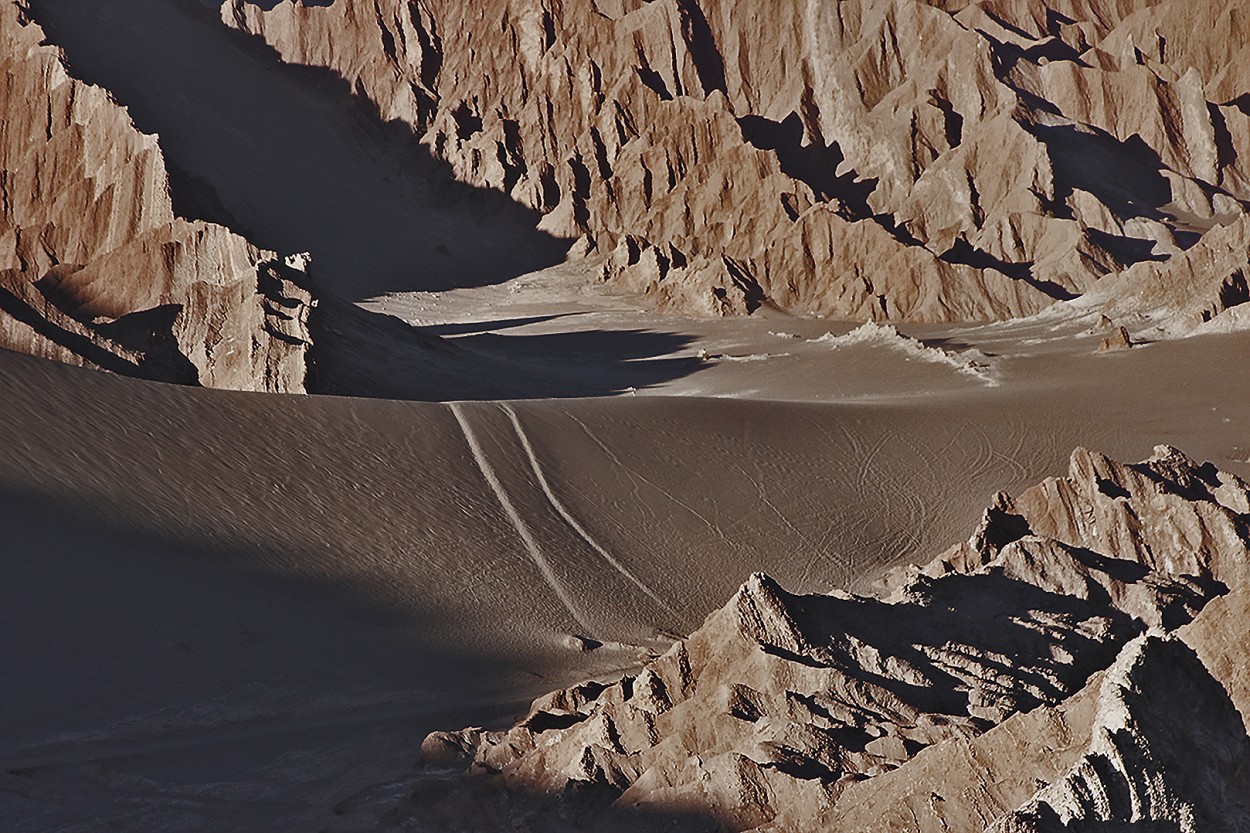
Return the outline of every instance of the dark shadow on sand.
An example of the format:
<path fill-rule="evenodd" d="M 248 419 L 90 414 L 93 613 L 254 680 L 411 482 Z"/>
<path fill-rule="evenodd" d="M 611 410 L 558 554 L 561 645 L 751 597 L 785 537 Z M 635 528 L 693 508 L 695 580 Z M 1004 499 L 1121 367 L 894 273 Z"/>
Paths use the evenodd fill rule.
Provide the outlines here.
<path fill-rule="evenodd" d="M 423 732 L 467 721 L 500 720 L 499 707 L 484 706 L 490 681 L 514 670 L 510 658 L 454 651 L 427 638 L 426 622 L 439 613 L 399 608 L 362 586 L 275 570 L 265 552 L 142 529 L 118 517 L 116 510 L 0 481 L 0 517 L 6 536 L 0 551 L 0 605 L 5 636 L 1 650 L 9 683 L 0 690 L 0 808 L 6 830 L 91 829 L 230 829 L 241 814 L 264 829 L 281 829 L 310 812 L 330 813 L 345 768 L 371 768 L 385 745 L 418 746 Z M 207 795 L 223 792 L 229 782 L 262 784 L 281 756 L 301 756 L 309 762 L 264 805 L 242 792 L 237 799 L 170 800 L 201 782 Z M 84 795 L 61 786 L 78 771 L 100 771 L 100 783 Z M 179 761 L 177 769 L 145 781 L 146 756 Z M 340 746 L 317 750 L 328 735 Z"/>
<path fill-rule="evenodd" d="M 326 567 L 345 557 L 369 555 L 365 548 L 282 533 L 282 524 L 299 524 L 291 498 L 267 485 L 333 494 L 328 484 L 308 479 L 318 468 L 303 451 L 329 441 L 325 427 L 352 422 L 344 435 L 356 440 L 394 424 L 412 431 L 411 409 L 380 404 L 389 416 L 356 412 L 359 403 L 325 403 L 331 414 L 309 419 L 280 456 L 257 441 L 280 427 L 293 400 L 221 392 L 205 393 L 96 374 L 1 350 L 2 412 L 19 456 L 0 468 L 0 624 L 0 652 L 9 684 L 0 689 L 0 813 L 6 832 L 60 829 L 315 831 L 371 805 L 374 788 L 397 814 L 420 803 L 423 773 L 416 768 L 421 738 L 429 731 L 475 725 L 506 727 L 521 716 L 519 679 L 536 672 L 514 649 L 446 636 L 464 627 L 431 596 L 394 598 L 390 582 Z M 386 465 L 343 472 L 366 494 L 351 506 L 336 502 L 336 524 L 352 524 L 386 486 Z M 236 479 L 221 476 L 232 464 L 203 468 L 208 448 L 241 453 L 248 466 Z M 563 814 L 565 805 L 549 796 L 533 796 L 535 814 Z M 411 507 L 420 506 L 442 486 L 415 480 Z M 680 831 L 717 829 L 698 814 L 678 817 Z M 603 810 L 627 829 L 649 815 Z M 135 504 L 155 492 L 172 494 L 170 502 L 152 509 Z M 243 431 L 203 418 L 206 412 L 238 419 Z M 533 677 L 534 688 L 557 688 L 572 681 Z M 471 821 L 489 818 L 490 806 L 471 803 Z M 443 778 L 442 794 L 469 788 Z M 216 505 L 205 509 L 177 505 L 200 499 Z M 118 488 L 132 479 L 145 485 Z"/>
<path fill-rule="evenodd" d="M 552 314 L 503 319 L 448 323 L 422 327 L 423 331 L 440 336 L 452 336 L 483 333 L 515 328 L 566 318 L 578 313 L 557 313 Z"/>
<path fill-rule="evenodd" d="M 583 330 L 536 334 L 497 333 L 550 319 L 542 315 L 533 319 L 509 319 L 419 329 L 397 318 L 331 299 L 319 307 L 320 335 L 314 334 L 313 369 L 308 388 L 317 393 L 359 397 L 430 401 L 599 397 L 629 393 L 697 373 L 707 365 L 696 356 L 673 356 L 693 344 L 694 336 L 671 332 L 633 329 L 615 330 Z M 450 338 L 436 333 L 465 333 Z"/>
<path fill-rule="evenodd" d="M 584 824 L 633 833 L 711 833 L 732 828 L 709 813 L 613 808 L 618 791 L 588 784 L 561 797 L 488 783 L 421 766 L 419 749 L 425 733 L 474 725 L 503 728 L 522 716 L 524 705 L 500 701 L 491 681 L 517 670 L 510 658 L 450 650 L 423 636 L 435 610 L 419 613 L 389 605 L 363 587 L 275 571 L 263 552 L 135 528 L 106 509 L 0 482 L 0 517 L 7 538 L 0 550 L 0 601 L 6 633 L 0 655 L 13 682 L 0 693 L 0 810 L 7 831 L 85 829 L 274 830 L 321 830 L 329 819 L 409 820 L 413 830 L 443 830 L 446 823 L 481 829 L 512 829 L 519 818 L 541 830 L 579 831 Z M 82 789 L 67 788 L 81 772 L 95 773 Z M 455 810 L 455 819 L 429 812 L 437 803 Z M 399 756 L 376 784 L 378 764 Z"/>

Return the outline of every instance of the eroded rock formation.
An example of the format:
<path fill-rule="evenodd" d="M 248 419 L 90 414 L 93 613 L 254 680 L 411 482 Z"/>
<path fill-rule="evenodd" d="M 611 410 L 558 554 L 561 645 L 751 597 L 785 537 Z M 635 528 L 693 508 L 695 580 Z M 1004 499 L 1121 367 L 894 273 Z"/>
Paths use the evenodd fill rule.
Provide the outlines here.
<path fill-rule="evenodd" d="M 309 343 L 308 318 L 313 305 L 301 257 L 279 258 L 220 226 L 176 217 L 169 196 L 169 178 L 156 137 L 140 133 L 106 91 L 73 79 L 56 48 L 43 43 L 43 33 L 18 4 L 6 2 L 0 9 L 0 67 L 4 80 L 0 91 L 0 346 L 146 378 L 224 388 L 286 392 L 304 391 Z"/>
<path fill-rule="evenodd" d="M 1244 0 L 1196 4 L 1174 0 L 1146 4 L 1113 0 L 853 0 L 833 4 L 795 0 L 746 5 L 718 0 L 508 0 L 469 4 L 447 0 L 260 4 L 231 0 L 221 10 L 228 23 L 263 37 L 289 62 L 331 67 L 376 106 L 383 119 L 403 122 L 465 182 L 497 189 L 546 214 L 545 228 L 581 240 L 584 250 L 599 258 L 605 278 L 684 308 L 716 313 L 748 312 L 766 303 L 801 312 L 879 319 L 946 320 L 1014 317 L 1086 291 L 1106 275 L 1124 279 L 1115 292 L 1132 296 L 1187 268 L 1169 266 L 1213 234 L 1244 265 L 1248 259 L 1243 224 L 1250 191 L 1250 119 L 1244 101 L 1250 86 L 1244 55 L 1250 8 Z M 1187 315 L 1219 312 L 1205 284 L 1207 275 L 1174 305 Z"/>
<path fill-rule="evenodd" d="M 611 685 L 589 683 L 539 698 L 524 719 L 508 731 L 435 733 L 422 746 L 427 765 L 469 767 L 460 781 L 413 795 L 416 808 L 400 817 L 402 829 L 705 829 L 929 831 L 948 830 L 1046 831 L 1135 824 L 1182 831 L 1242 829 L 1250 818 L 1249 741 L 1239 708 L 1247 704 L 1245 626 L 1231 627 L 1246 606 L 1244 588 L 1250 564 L 1250 489 L 1237 478 L 1162 446 L 1148 462 L 1127 466 L 1081 448 L 1073 454 L 1068 477 L 1047 480 L 1014 498 L 998 494 L 973 537 L 926 565 L 893 573 L 876 597 L 790 595 L 763 574 L 754 576 L 697 631 L 640 671 Z"/>

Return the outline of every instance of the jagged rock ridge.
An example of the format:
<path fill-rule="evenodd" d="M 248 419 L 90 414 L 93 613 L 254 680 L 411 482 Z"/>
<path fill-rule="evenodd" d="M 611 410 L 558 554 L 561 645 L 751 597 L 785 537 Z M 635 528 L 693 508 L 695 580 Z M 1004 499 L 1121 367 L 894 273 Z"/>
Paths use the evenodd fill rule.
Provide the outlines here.
<path fill-rule="evenodd" d="M 1243 608 L 1250 555 L 1250 489 L 1236 477 L 1162 446 L 1148 462 L 1127 466 L 1080 448 L 1073 454 L 1068 477 L 1047 480 L 1014 498 L 999 494 L 973 536 L 924 567 L 897 571 L 876 597 L 790 595 L 764 575 L 753 576 L 724 608 L 641 672 L 610 685 L 589 683 L 538 699 L 524 719 L 506 732 L 434 733 L 422 745 L 430 766 L 470 765 L 462 781 L 440 793 L 418 792 L 401 829 L 673 829 L 719 825 L 732 830 L 1083 830 L 1081 822 L 1156 824 L 1183 830 L 1241 830 L 1250 816 L 1244 769 L 1250 744 L 1237 707 L 1247 704 L 1244 642 L 1223 628 Z"/>
<path fill-rule="evenodd" d="M 0 321 L 0 346 L 64 361 L 160 380 L 246 390 L 303 392 L 308 368 L 309 316 L 313 306 L 301 257 L 280 258 L 220 226 L 176 217 L 169 194 L 169 178 L 156 137 L 139 133 L 121 107 L 103 90 L 73 79 L 56 48 L 43 43 L 43 33 L 20 4 L 6 3 L 0 10 L 3 84 L 0 88 Z"/>
<path fill-rule="evenodd" d="M 779 2 L 746 6 L 721 0 L 512 0 L 467 4 L 443 0 L 257 4 L 232 0 L 222 6 L 223 19 L 268 41 L 290 62 L 330 67 L 375 103 L 383 119 L 405 122 L 465 182 L 497 189 L 547 214 L 544 225 L 600 257 L 604 277 L 684 308 L 717 313 L 749 312 L 766 303 L 801 312 L 879 319 L 944 320 L 998 318 L 1030 313 L 1127 271 L 1121 296 L 1153 281 L 1172 285 L 1163 303 L 1186 319 L 1216 314 L 1234 294 L 1221 288 L 1250 260 L 1244 220 L 1250 182 L 1244 0 L 1211 3 L 1057 0 Z M 1183 253 L 1212 233 L 1231 243 L 1239 263 L 1191 281 Z"/>

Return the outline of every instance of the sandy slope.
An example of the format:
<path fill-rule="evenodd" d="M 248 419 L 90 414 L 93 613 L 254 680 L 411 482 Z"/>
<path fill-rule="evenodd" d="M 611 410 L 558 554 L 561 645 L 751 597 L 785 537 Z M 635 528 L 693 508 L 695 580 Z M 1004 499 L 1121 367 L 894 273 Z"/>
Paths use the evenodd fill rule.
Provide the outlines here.
<path fill-rule="evenodd" d="M 5 665 L 21 669 L 22 685 L 5 688 L 3 731 L 4 804 L 21 829 L 47 829 L 48 818 L 183 819 L 184 829 L 212 829 L 234 815 L 284 820 L 291 830 L 367 783 L 385 783 L 385 765 L 406 766 L 423 729 L 490 720 L 493 703 L 508 704 L 582 676 L 638 662 L 640 646 L 689 630 L 754 570 L 765 569 L 797 591 L 865 582 L 899 558 L 921 559 L 961 536 L 992 490 L 1014 489 L 1061 470 L 1071 447 L 1081 442 L 1129 457 L 1165 440 L 1232 469 L 1249 455 L 1237 421 L 1249 384 L 1244 335 L 1213 336 L 1098 357 L 1083 349 L 1001 358 L 1011 337 L 999 337 L 1002 384 L 916 397 L 896 387 L 887 401 L 820 403 L 654 396 L 446 405 L 329 398 L 283 398 L 183 389 L 96 374 L 12 354 L 2 356 L 0 415 L 11 441 L 3 460 Z M 613 644 L 586 655 L 565 644 L 572 633 Z M 909 356 L 888 349 L 877 352 L 882 377 Z"/>

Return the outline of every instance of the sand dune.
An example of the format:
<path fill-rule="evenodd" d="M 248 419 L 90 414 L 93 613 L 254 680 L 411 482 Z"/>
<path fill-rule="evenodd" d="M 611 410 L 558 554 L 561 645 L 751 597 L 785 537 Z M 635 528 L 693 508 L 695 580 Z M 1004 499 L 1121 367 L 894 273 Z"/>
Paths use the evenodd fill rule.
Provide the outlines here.
<path fill-rule="evenodd" d="M 1063 468 L 1069 446 L 1088 440 L 1121 454 L 1141 454 L 1146 434 L 1188 445 L 1223 464 L 1248 455 L 1227 390 L 1246 390 L 1242 335 L 1161 344 L 1109 358 L 1084 352 L 1033 357 L 999 389 L 970 383 L 963 394 L 854 405 L 657 396 L 445 405 L 327 398 L 282 398 L 182 389 L 111 377 L 4 353 L 2 418 L 12 442 L 0 469 L 5 488 L 11 662 L 23 667 L 23 682 L 6 703 L 7 806 L 37 830 L 37 819 L 105 812 L 124 821 L 176 812 L 209 830 L 225 812 L 300 824 L 352 793 L 408 771 L 420 734 L 440 726 L 487 722 L 514 703 L 589 674 L 612 675 L 693 628 L 755 570 L 765 569 L 796 592 L 866 586 L 891 564 L 924 557 L 960 537 L 993 490 L 1018 488 Z M 179 797 L 237 763 L 241 774 L 216 788 L 214 802 L 187 811 Z M 244 785 L 277 757 L 291 786 L 256 796 Z M 1184 400 L 1155 401 L 1145 380 L 1171 377 L 1188 392 Z M 333 751 L 312 760 L 300 754 L 316 736 Z M 466 425 L 494 478 L 487 478 L 465 435 Z M 573 635 L 606 644 L 584 654 Z"/>

